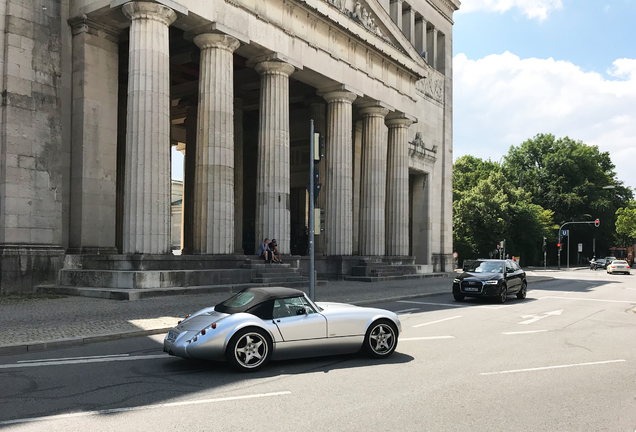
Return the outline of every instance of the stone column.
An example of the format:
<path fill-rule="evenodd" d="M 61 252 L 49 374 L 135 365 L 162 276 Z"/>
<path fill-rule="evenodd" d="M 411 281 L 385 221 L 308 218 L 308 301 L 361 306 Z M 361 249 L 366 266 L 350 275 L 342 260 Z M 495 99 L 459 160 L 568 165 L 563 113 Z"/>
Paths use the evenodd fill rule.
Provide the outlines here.
<path fill-rule="evenodd" d="M 359 112 L 363 117 L 361 192 L 360 215 L 359 253 L 363 256 L 382 256 L 385 252 L 385 225 L 387 140 L 387 130 L 383 120 L 390 110 L 377 106 L 363 108 Z"/>
<path fill-rule="evenodd" d="M 222 34 L 207 33 L 195 36 L 194 41 L 201 51 L 200 65 L 195 184 L 194 215 L 194 254 L 234 254 L 234 134 L 233 111 L 233 52 L 240 44 L 235 38 Z"/>
<path fill-rule="evenodd" d="M 256 245 L 260 244 L 265 237 L 277 239 L 280 254 L 290 254 L 290 154 L 289 103 L 289 77 L 294 71 L 294 67 L 287 63 L 276 61 L 266 61 L 257 64 L 255 69 L 261 76 L 257 166 L 256 215 Z"/>
<path fill-rule="evenodd" d="M 354 132 L 353 165 L 354 165 L 353 172 L 353 247 L 352 254 L 359 255 L 359 234 L 360 230 L 359 227 L 361 179 L 362 144 L 362 138 L 363 122 L 359 120 L 355 122 Z"/>
<path fill-rule="evenodd" d="M 421 54 L 427 50 L 427 21 L 422 17 L 415 20 L 415 47 L 417 51 Z"/>
<path fill-rule="evenodd" d="M 430 67 L 436 68 L 437 54 L 436 55 L 437 49 L 436 51 L 437 45 L 437 29 L 432 25 L 427 28 L 427 46 L 426 59 Z"/>
<path fill-rule="evenodd" d="M 392 19 L 396 24 L 402 31 L 402 12 L 403 0 L 394 0 L 396 1 L 391 1 L 390 6 L 390 15 Z"/>
<path fill-rule="evenodd" d="M 326 105 L 323 100 L 316 98 L 309 102 L 311 117 L 314 121 L 314 131 L 324 136 L 326 133 Z M 325 151 L 325 155 L 317 165 L 320 175 L 320 183 L 322 183 L 322 189 L 318 196 L 317 203 L 317 208 L 324 209 L 326 201 L 326 183 L 327 185 L 326 164 L 327 154 Z M 321 233 L 315 236 L 315 255 L 324 255 L 325 251 L 325 233 Z"/>
<path fill-rule="evenodd" d="M 166 6 L 148 2 L 131 2 L 123 6 L 124 14 L 132 20 L 130 30 L 129 71 L 127 113 L 125 193 L 123 227 L 123 253 L 166 254 L 170 252 L 170 104 L 169 27 L 176 18 L 175 12 Z"/>
<path fill-rule="evenodd" d="M 118 40 L 116 33 L 84 17 L 70 21 L 73 31 L 73 73 L 71 147 L 70 241 L 67 253 L 116 254 L 116 207 L 118 100 Z"/>
<path fill-rule="evenodd" d="M 408 161 L 408 146 L 407 135 L 409 126 L 414 122 L 410 119 L 396 116 L 388 116 L 386 122 L 388 129 L 388 154 L 386 194 L 387 192 L 386 219 L 386 256 L 405 256 L 409 254 L 409 184 Z"/>
<path fill-rule="evenodd" d="M 243 185 L 244 181 L 243 158 L 243 100 L 235 97 L 234 102 L 234 222 L 235 242 L 234 254 L 244 254 L 243 243 Z"/>
<path fill-rule="evenodd" d="M 325 246 L 327 255 L 351 255 L 353 238 L 352 228 L 353 182 L 353 143 L 352 104 L 357 96 L 353 93 L 346 91 L 333 91 L 322 96 L 328 102 L 327 113 L 326 154 L 329 155 L 326 165 L 327 188 L 324 192 L 326 201 L 325 211 Z"/>
<path fill-rule="evenodd" d="M 402 29 L 404 34 L 411 43 L 415 46 L 415 12 L 411 7 L 408 9 L 403 11 L 403 18 Z"/>
<path fill-rule="evenodd" d="M 186 180 L 185 176 L 186 166 L 186 147 L 185 143 L 179 142 L 176 147 L 177 151 L 181 152 L 184 157 L 183 164 L 183 170 L 182 195 L 181 223 L 180 230 L 180 246 L 181 254 L 183 254 L 184 247 L 185 243 L 185 200 Z"/>
<path fill-rule="evenodd" d="M 198 99 L 194 98 L 188 102 L 192 103 L 186 109 L 186 118 L 184 122 L 186 130 L 186 149 L 184 161 L 184 179 L 183 202 L 182 208 L 183 214 L 183 231 L 184 241 L 182 245 L 182 254 L 188 255 L 193 254 L 194 248 L 194 211 L 195 189 L 195 176 L 197 139 L 198 109 Z"/>

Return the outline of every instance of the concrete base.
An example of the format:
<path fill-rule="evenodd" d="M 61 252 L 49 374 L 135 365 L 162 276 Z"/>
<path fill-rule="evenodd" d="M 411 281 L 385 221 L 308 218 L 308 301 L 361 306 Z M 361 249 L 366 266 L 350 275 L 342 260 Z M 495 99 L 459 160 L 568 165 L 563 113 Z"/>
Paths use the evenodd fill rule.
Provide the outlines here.
<path fill-rule="evenodd" d="M 36 285 L 44 283 L 52 283 L 56 281 L 57 272 L 62 268 L 65 254 L 63 247 L 45 245 L 32 245 L 6 244 L 0 246 L 0 294 L 17 293 L 33 293 Z"/>
<path fill-rule="evenodd" d="M 383 256 L 379 257 L 359 256 L 317 256 L 315 259 L 315 269 L 320 278 L 331 280 L 355 280 L 349 277 L 358 276 L 376 278 L 381 276 L 388 280 L 386 277 L 392 276 L 415 275 L 428 274 L 432 273 L 432 266 L 428 265 L 414 265 L 414 257 L 408 256 Z M 300 257 L 300 267 L 305 275 L 309 272 L 309 257 Z"/>

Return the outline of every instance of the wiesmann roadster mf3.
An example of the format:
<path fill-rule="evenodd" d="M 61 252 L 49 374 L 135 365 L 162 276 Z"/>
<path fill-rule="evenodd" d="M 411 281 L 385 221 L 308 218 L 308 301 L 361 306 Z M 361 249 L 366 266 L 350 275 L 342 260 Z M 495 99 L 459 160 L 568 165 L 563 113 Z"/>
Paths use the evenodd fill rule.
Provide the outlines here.
<path fill-rule="evenodd" d="M 386 358 L 395 351 L 401 329 L 400 321 L 395 313 L 380 309 L 361 307 L 346 304 L 322 302 L 314 303 L 301 291 L 289 288 L 272 287 L 246 288 L 216 306 L 203 309 L 188 317 L 168 332 L 164 340 L 164 352 L 178 357 L 215 360 L 224 360 L 240 371 L 254 371 L 263 367 L 270 359 L 274 360 L 354 353 L 361 351 L 374 358 Z"/>

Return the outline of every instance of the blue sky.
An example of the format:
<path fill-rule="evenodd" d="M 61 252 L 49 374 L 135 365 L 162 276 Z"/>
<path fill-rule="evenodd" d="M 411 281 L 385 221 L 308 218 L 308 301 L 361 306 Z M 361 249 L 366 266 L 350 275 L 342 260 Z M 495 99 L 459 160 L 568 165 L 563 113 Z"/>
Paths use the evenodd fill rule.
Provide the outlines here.
<path fill-rule="evenodd" d="M 636 28 L 636 0 L 463 0 L 461 9 L 454 16 L 453 50 L 454 54 L 454 158 L 467 154 L 498 160 L 506 153 L 511 145 L 517 145 L 538 133 L 551 133 L 559 137 L 565 136 L 598 146 L 603 151 L 609 151 L 616 168 L 617 177 L 629 186 L 636 187 Z"/>

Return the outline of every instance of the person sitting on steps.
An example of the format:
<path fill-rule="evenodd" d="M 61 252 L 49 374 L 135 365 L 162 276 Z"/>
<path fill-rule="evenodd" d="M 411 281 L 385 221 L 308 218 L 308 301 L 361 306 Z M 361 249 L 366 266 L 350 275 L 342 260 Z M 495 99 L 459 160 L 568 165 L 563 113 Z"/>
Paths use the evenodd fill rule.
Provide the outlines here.
<path fill-rule="evenodd" d="M 278 250 L 277 243 L 276 239 L 272 239 L 272 240 L 269 244 L 269 250 L 272 257 L 273 261 L 274 262 L 282 264 L 282 261 L 280 253 Z"/>
<path fill-rule="evenodd" d="M 266 263 L 271 263 L 273 255 L 268 246 L 270 242 L 269 238 L 265 238 L 263 242 L 260 245 L 257 252 L 257 255 L 265 260 Z"/>

